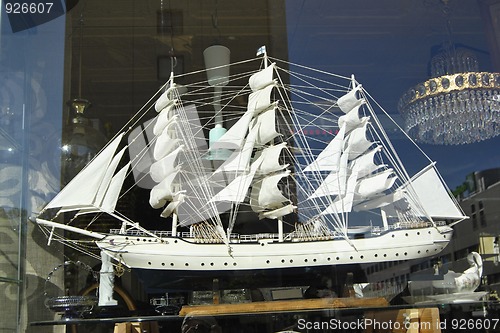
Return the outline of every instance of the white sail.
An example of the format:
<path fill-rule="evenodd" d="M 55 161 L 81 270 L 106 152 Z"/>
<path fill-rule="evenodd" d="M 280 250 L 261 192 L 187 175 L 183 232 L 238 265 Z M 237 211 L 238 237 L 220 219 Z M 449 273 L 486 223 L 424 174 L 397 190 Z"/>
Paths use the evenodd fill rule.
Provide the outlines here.
<path fill-rule="evenodd" d="M 277 171 L 287 168 L 289 164 L 280 165 L 279 158 L 281 153 L 284 148 L 286 148 L 286 141 L 277 145 L 269 146 L 264 149 L 257 154 L 255 160 L 252 164 L 252 168 L 256 169 L 257 174 L 270 174 Z"/>
<path fill-rule="evenodd" d="M 401 188 L 406 195 L 408 200 L 415 211 L 420 211 L 423 209 L 428 216 L 439 218 L 462 219 L 466 218 L 462 211 L 443 183 L 434 166 L 436 163 L 432 163 L 422 170 L 412 178 L 409 184 L 407 184 Z"/>
<path fill-rule="evenodd" d="M 424 217 L 430 216 L 436 218 L 462 219 L 466 218 L 462 211 L 444 185 L 432 163 L 424 168 L 407 182 L 392 193 L 378 197 L 359 203 L 354 209 L 358 211 L 370 210 L 383 207 L 389 217 L 396 217 L 397 208 L 409 206 L 413 214 L 417 216 Z"/>
<path fill-rule="evenodd" d="M 337 106 L 345 113 L 347 113 L 355 108 L 359 105 L 365 102 L 361 99 L 358 99 L 358 94 L 361 90 L 362 86 L 360 85 L 356 85 L 353 89 L 349 90 L 346 94 L 340 97 L 337 101 Z"/>
<path fill-rule="evenodd" d="M 218 215 L 228 211 L 231 207 L 232 203 L 229 201 L 223 201 L 219 202 L 215 201 L 211 201 L 203 196 L 201 197 L 193 197 L 188 194 L 194 193 L 186 189 L 186 195 L 184 201 L 179 203 L 176 208 L 180 226 L 189 226 L 204 221 L 216 221 Z"/>
<path fill-rule="evenodd" d="M 394 173 L 392 169 L 388 169 L 369 177 L 364 178 L 359 180 L 355 190 L 357 196 L 364 198 L 368 198 L 379 194 L 391 188 L 397 178 Z"/>
<path fill-rule="evenodd" d="M 289 199 L 284 196 L 281 191 L 278 187 L 278 183 L 281 179 L 290 175 L 290 170 L 286 170 L 288 171 L 284 172 L 265 177 L 265 178 L 253 184 L 250 199 L 250 203 L 253 211 L 258 212 L 270 209 L 274 209 L 279 208 L 283 206 L 283 202 L 289 202 Z"/>
<path fill-rule="evenodd" d="M 116 207 L 120 192 L 127 174 L 128 168 L 129 170 L 130 163 L 127 163 L 112 179 L 109 187 L 104 198 L 101 204 L 101 209 L 105 212 L 110 213 L 114 212 Z"/>
<path fill-rule="evenodd" d="M 274 102 L 271 101 L 271 93 L 275 86 L 274 84 L 267 86 L 260 90 L 254 92 L 249 95 L 248 104 L 248 111 L 252 112 L 254 116 L 255 115 L 265 110 L 269 109 Z"/>
<path fill-rule="evenodd" d="M 176 210 L 179 206 L 181 204 L 185 201 L 186 195 L 183 193 L 179 193 L 174 196 L 172 200 L 165 208 L 160 215 L 160 216 L 164 217 L 168 217 L 172 215 Z"/>
<path fill-rule="evenodd" d="M 179 192 L 174 189 L 174 179 L 178 174 L 180 170 L 178 169 L 163 180 L 151 190 L 150 194 L 150 198 L 149 202 L 151 206 L 156 209 L 163 207 L 166 203 L 168 201 L 172 200 L 174 196 Z"/>
<path fill-rule="evenodd" d="M 375 171 L 379 170 L 381 168 L 387 166 L 384 164 L 376 164 L 374 159 L 375 155 L 382 150 L 382 146 L 378 146 L 355 159 L 350 162 L 349 168 L 352 169 L 355 167 L 358 169 L 358 178 L 362 178 L 369 175 Z"/>
<path fill-rule="evenodd" d="M 178 95 L 178 91 L 176 85 L 174 84 L 171 86 L 164 92 L 162 94 L 158 99 L 155 104 L 155 109 L 158 113 L 164 109 L 170 105 L 174 103 L 175 94 L 176 95 Z"/>
<path fill-rule="evenodd" d="M 345 195 L 338 196 L 326 209 L 321 212 L 321 215 L 336 215 L 344 213 L 348 213 L 352 211 L 354 200 L 354 194 L 357 183 L 357 171 L 355 168 L 347 180 L 347 184 L 346 188 Z"/>
<path fill-rule="evenodd" d="M 102 212 L 112 213 L 115 209 L 119 194 L 123 184 L 130 162 L 115 175 L 113 176 L 118 164 L 124 153 L 126 148 L 123 148 L 113 159 L 104 177 L 92 206 L 82 207 L 76 214 L 76 216 L 87 214 Z M 74 209 L 68 209 L 63 207 L 59 212 L 70 211 Z"/>
<path fill-rule="evenodd" d="M 160 136 L 158 136 L 153 149 L 153 155 L 155 160 L 159 160 L 167 155 L 177 148 L 181 143 L 181 139 L 177 138 L 175 133 L 175 129 L 177 125 L 177 118 L 173 118 L 165 128 L 162 132 Z"/>
<path fill-rule="evenodd" d="M 320 184 L 310 196 L 309 198 L 311 199 L 319 197 L 329 196 L 333 196 L 338 195 L 345 192 L 345 188 L 346 180 L 339 172 L 335 171 L 327 175 L 327 176 Z"/>
<path fill-rule="evenodd" d="M 340 159 L 341 152 L 349 147 L 349 149 L 352 153 L 351 159 L 356 157 L 355 152 L 361 149 L 366 142 L 362 140 L 366 131 L 361 129 L 351 134 L 346 138 L 346 134 L 357 128 L 363 128 L 366 124 L 369 118 L 367 117 L 359 118 L 359 108 L 365 103 L 365 99 L 357 99 L 357 92 L 362 88 L 359 84 L 356 89 L 351 90 L 337 100 L 337 104 L 345 114 L 339 117 L 338 121 L 339 131 L 334 138 L 320 153 L 313 162 L 306 166 L 302 171 L 306 172 L 333 171 L 338 170 L 338 166 Z M 322 190 L 318 193 L 324 192 Z"/>
<path fill-rule="evenodd" d="M 367 131 L 367 127 L 368 123 L 365 123 L 363 126 L 355 129 L 347 136 L 345 141 L 346 149 L 349 148 L 349 160 L 353 160 L 365 152 L 373 143 L 369 140 L 368 140 L 366 135 Z"/>
<path fill-rule="evenodd" d="M 261 113 L 255 118 L 255 125 L 256 134 L 255 145 L 264 145 L 270 142 L 275 138 L 282 135 L 276 131 L 276 108 L 272 108 Z"/>
<path fill-rule="evenodd" d="M 126 149 L 125 146 L 119 153 L 115 155 L 112 161 L 107 169 L 102 181 L 96 194 L 96 197 L 94 201 L 94 205 L 98 207 L 100 206 L 105 195 L 108 191 L 109 186 L 110 188 L 110 183 L 118 165 Z"/>
<path fill-rule="evenodd" d="M 258 168 L 263 163 L 259 161 L 254 162 L 250 168 L 250 163 L 255 143 L 259 134 L 260 126 L 260 122 L 258 118 L 251 121 L 248 125 L 250 128 L 241 151 L 234 155 L 213 173 L 236 171 L 246 171 L 245 173 L 239 175 L 230 183 L 212 198 L 210 202 L 226 201 L 231 202 L 240 203 L 244 201 Z M 271 86 L 269 86 L 254 94 L 256 99 L 261 98 L 268 101 L 270 90 L 266 90 Z M 250 107 L 246 114 L 253 114 L 250 110 L 265 110 L 265 108 L 261 109 L 257 105 Z M 249 105 L 251 102 L 252 96 L 250 96 Z M 258 94 L 262 92 L 263 90 L 263 94 Z M 269 107 L 270 103 L 266 105 Z"/>
<path fill-rule="evenodd" d="M 356 106 L 344 115 L 339 117 L 338 124 L 339 128 L 344 128 L 345 133 L 348 133 L 352 130 L 361 126 L 369 120 L 369 117 L 359 117 L 359 111 L 360 107 L 366 102 L 363 98 Z"/>
<path fill-rule="evenodd" d="M 289 204 L 282 207 L 269 211 L 267 211 L 259 213 L 259 219 L 267 218 L 268 219 L 278 219 L 289 214 L 293 213 L 297 208 L 298 207 L 292 204 Z"/>
<path fill-rule="evenodd" d="M 214 173 L 215 174 L 222 172 L 228 173 L 229 172 L 241 172 L 247 170 L 250 164 L 251 159 L 255 141 L 255 131 L 250 131 L 249 135 L 244 142 L 242 149 L 237 151 L 230 156 Z"/>
<path fill-rule="evenodd" d="M 228 185 L 213 197 L 209 202 L 225 201 L 237 203 L 241 203 L 245 200 L 247 193 L 253 180 L 255 175 L 255 171 L 253 170 L 248 173 L 241 175 L 237 177 Z"/>
<path fill-rule="evenodd" d="M 103 179 L 113 158 L 117 148 L 124 134 L 119 135 L 100 153 L 79 173 L 48 203 L 44 209 L 62 207 L 66 210 L 77 210 L 93 205 Z"/>
<path fill-rule="evenodd" d="M 149 175 L 150 165 L 155 162 L 152 149 L 151 150 L 150 145 L 155 139 L 153 132 L 153 124 L 156 119 L 150 119 L 139 126 L 133 129 L 127 139 L 128 143 L 128 151 L 131 163 L 131 168 L 138 187 L 151 189 L 155 185 L 150 176 Z"/>
<path fill-rule="evenodd" d="M 153 181 L 150 174 L 151 165 L 157 161 L 154 151 L 156 147 L 156 157 L 160 157 L 176 149 L 182 142 L 174 131 L 178 127 L 173 127 L 168 131 L 168 135 L 160 138 L 154 135 L 153 128 L 158 122 L 158 117 L 149 120 L 137 127 L 133 129 L 128 137 L 129 152 L 133 174 L 137 185 L 142 188 L 150 189 L 154 187 L 158 181 Z M 174 114 L 180 112 L 186 116 L 188 132 L 194 140 L 194 147 L 201 153 L 207 151 L 207 144 L 200 121 L 196 107 L 192 104 L 186 105 L 181 105 L 178 103 L 175 109 L 171 109 L 172 115 L 169 121 L 163 129 L 175 119 L 179 117 Z M 155 145 L 159 139 L 158 147 Z"/>
<path fill-rule="evenodd" d="M 174 109 L 177 103 L 177 100 L 174 100 L 161 110 L 159 114 L 156 118 L 156 121 L 153 128 L 153 134 L 156 135 L 160 135 L 162 132 L 175 116 Z"/>
<path fill-rule="evenodd" d="M 254 116 L 254 111 L 246 111 L 231 128 L 229 128 L 225 134 L 216 141 L 212 143 L 210 149 L 238 149 L 241 147 L 246 136 L 251 122 Z"/>
<path fill-rule="evenodd" d="M 184 145 L 181 145 L 161 159 L 151 165 L 150 172 L 151 177 L 154 181 L 158 183 L 160 182 L 176 170 L 178 163 L 178 157 L 180 153 L 184 150 Z"/>
<path fill-rule="evenodd" d="M 314 161 L 303 169 L 304 172 L 319 171 L 333 171 L 338 170 L 338 166 L 340 162 L 340 158 L 342 151 L 349 151 L 349 160 L 354 159 L 365 152 L 373 143 L 366 138 L 366 131 L 369 117 L 360 118 L 358 109 L 365 103 L 364 99 L 357 99 L 355 94 L 352 90 L 338 100 L 339 105 L 346 114 L 340 117 L 338 121 L 339 131 L 331 142 L 320 153 Z M 339 178 L 333 175 L 329 177 Z M 323 190 L 317 193 L 324 192 Z"/>
<path fill-rule="evenodd" d="M 241 146 L 250 126 L 251 121 L 260 113 L 269 109 L 274 109 L 275 107 L 271 101 L 271 92 L 275 85 L 270 85 L 260 90 L 254 92 L 250 94 L 249 98 L 247 111 L 243 115 L 222 137 L 212 144 L 211 149 L 237 149 Z"/>
<path fill-rule="evenodd" d="M 348 160 L 349 154 L 349 148 L 341 154 L 337 167 L 337 170 L 330 172 L 328 176 L 324 179 L 312 194 L 309 198 L 313 198 L 327 196 L 333 196 L 338 195 L 342 197 L 346 194 L 348 183 L 347 184 L 348 175 L 353 173 L 349 168 Z"/>
<path fill-rule="evenodd" d="M 269 66 L 262 70 L 252 75 L 249 79 L 249 85 L 252 90 L 253 91 L 257 91 L 262 89 L 272 84 L 275 84 L 275 81 L 273 79 L 273 75 L 276 63 L 273 63 L 269 65 Z"/>
<path fill-rule="evenodd" d="M 337 171 L 340 160 L 341 153 L 344 145 L 345 127 L 340 127 L 339 131 L 334 138 L 320 153 L 315 160 L 304 168 L 303 171 L 304 172 Z"/>
<path fill-rule="evenodd" d="M 361 202 L 356 203 L 353 209 L 356 211 L 368 211 L 387 206 L 401 200 L 405 200 L 404 190 L 399 189 L 395 191 L 386 195 L 378 196 L 369 199 Z M 418 216 L 426 216 L 426 214 L 418 214 Z"/>

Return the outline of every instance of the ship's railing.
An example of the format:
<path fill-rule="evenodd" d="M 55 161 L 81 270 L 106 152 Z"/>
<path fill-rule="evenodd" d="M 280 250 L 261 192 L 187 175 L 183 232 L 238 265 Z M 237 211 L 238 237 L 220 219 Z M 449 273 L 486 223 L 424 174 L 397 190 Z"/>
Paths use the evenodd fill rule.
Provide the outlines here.
<path fill-rule="evenodd" d="M 239 235 L 238 239 L 242 242 L 253 242 L 265 239 L 272 240 L 278 240 L 280 236 L 276 233 L 259 233 L 261 234 L 243 235 Z"/>
<path fill-rule="evenodd" d="M 434 226 L 431 222 L 401 222 L 399 223 L 390 225 L 386 228 L 379 226 L 374 226 L 366 232 L 366 236 L 375 235 L 379 235 L 382 233 L 393 230 L 423 228 Z M 333 231 L 329 234 L 321 234 L 315 235 L 297 231 L 292 232 L 283 235 L 284 241 L 295 241 L 322 240 L 328 240 L 341 237 L 340 233 Z M 247 235 L 232 233 L 229 238 L 230 243 L 236 243 L 257 242 L 261 240 L 279 241 L 279 233 L 263 233 Z M 148 233 L 137 229 L 129 229 L 125 231 L 121 229 L 110 229 L 110 234 L 120 234 L 130 236 L 142 237 L 154 235 L 161 238 L 166 237 L 172 237 L 173 235 L 171 231 L 165 231 L 153 230 Z M 187 239 L 196 239 L 190 232 L 178 232 L 176 236 Z M 433 224 L 437 226 L 442 226 L 446 225 L 446 221 L 437 221 Z"/>

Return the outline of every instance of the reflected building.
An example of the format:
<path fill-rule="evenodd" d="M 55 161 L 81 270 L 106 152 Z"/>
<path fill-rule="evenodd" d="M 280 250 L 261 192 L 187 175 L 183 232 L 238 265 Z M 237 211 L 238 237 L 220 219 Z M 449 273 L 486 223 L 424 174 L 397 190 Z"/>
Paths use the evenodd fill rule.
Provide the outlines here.
<path fill-rule="evenodd" d="M 439 255 L 420 262 L 410 261 L 399 261 L 369 265 L 364 267 L 369 283 L 380 283 L 386 286 L 394 286 L 400 290 L 404 289 L 408 281 L 419 279 L 418 275 L 434 275 L 434 265 L 438 264 L 450 270 L 461 272 L 468 268 L 467 255 L 472 252 L 477 252 L 481 254 L 483 261 L 483 281 L 479 289 L 486 291 L 496 291 L 500 293 L 500 254 L 499 250 L 500 230 L 500 167 L 476 172 L 467 176 L 464 182 L 455 192 L 458 196 L 460 206 L 469 218 L 454 226 L 454 234 L 451 242 Z"/>

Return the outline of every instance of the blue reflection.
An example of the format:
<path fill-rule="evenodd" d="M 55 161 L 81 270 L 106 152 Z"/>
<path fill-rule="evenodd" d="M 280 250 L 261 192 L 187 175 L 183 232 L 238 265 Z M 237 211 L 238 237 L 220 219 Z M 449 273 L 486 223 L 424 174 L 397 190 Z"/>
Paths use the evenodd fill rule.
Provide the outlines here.
<path fill-rule="evenodd" d="M 288 37 L 289 59 L 291 63 L 297 63 L 346 76 L 353 74 L 390 115 L 402 126 L 402 120 L 397 108 L 398 100 L 406 90 L 427 79 L 429 75 L 428 63 L 439 45 L 448 39 L 445 22 L 437 0 L 435 5 L 419 1 L 394 1 L 385 7 L 381 16 L 380 3 L 359 0 L 349 1 L 331 1 L 313 0 L 311 1 L 286 1 L 286 16 Z M 452 189 L 462 184 L 468 174 L 481 170 L 500 167 L 500 136 L 473 144 L 453 146 L 420 144 L 430 158 L 437 161 L 437 165 L 444 179 Z M 476 51 L 481 70 L 492 71 L 489 47 L 484 28 L 484 21 L 477 2 L 463 1 L 454 10 L 452 18 L 454 42 L 468 47 Z M 407 138 L 393 128 L 387 131 L 410 175 L 418 170 L 416 157 Z"/>

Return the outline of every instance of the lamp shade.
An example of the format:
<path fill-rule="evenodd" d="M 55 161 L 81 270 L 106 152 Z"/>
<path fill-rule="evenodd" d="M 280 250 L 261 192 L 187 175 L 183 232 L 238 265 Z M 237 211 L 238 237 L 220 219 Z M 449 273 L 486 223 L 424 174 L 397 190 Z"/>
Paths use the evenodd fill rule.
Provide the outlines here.
<path fill-rule="evenodd" d="M 212 86 L 224 86 L 228 84 L 229 79 L 229 75 L 230 51 L 227 47 L 220 45 L 214 45 L 205 49 L 203 53 L 204 55 L 205 67 L 207 71 L 208 83 Z"/>

